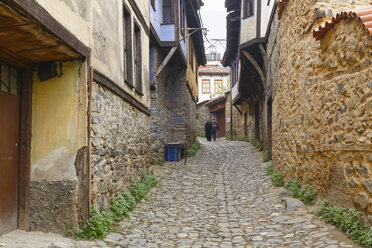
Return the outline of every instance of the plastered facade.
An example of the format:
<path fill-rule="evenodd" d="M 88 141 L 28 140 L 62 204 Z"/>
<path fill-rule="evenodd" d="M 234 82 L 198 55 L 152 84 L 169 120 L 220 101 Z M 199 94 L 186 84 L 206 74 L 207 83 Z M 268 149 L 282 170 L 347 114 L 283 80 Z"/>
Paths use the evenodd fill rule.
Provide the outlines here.
<path fill-rule="evenodd" d="M 372 215 L 372 131 L 371 127 L 372 99 L 372 68 L 371 64 L 372 48 L 372 40 L 357 19 L 342 20 L 318 42 L 312 35 L 312 30 L 340 11 L 368 5 L 370 1 L 308 1 L 289 1 L 282 15 L 280 27 L 280 53 L 277 89 L 273 104 L 273 158 L 277 169 L 283 172 L 286 178 L 300 178 L 306 183 L 314 185 L 320 194 L 328 198 L 333 203 L 340 206 L 354 206 L 368 215 Z"/>
<path fill-rule="evenodd" d="M 146 85 L 149 80 L 149 38 L 142 25 L 132 8 L 128 0 L 124 2 L 129 10 L 134 21 L 139 24 L 141 28 L 142 56 L 142 66 L 143 96 L 137 93 L 130 87 L 124 83 L 124 65 L 123 20 L 123 0 L 109 0 L 101 1 L 95 0 L 91 1 L 69 0 L 35 0 L 45 9 L 60 23 L 87 46 L 92 49 L 91 65 L 98 71 L 105 75 L 148 107 L 150 103 L 149 96 L 149 89 Z M 135 0 L 136 3 L 146 22 L 147 28 L 149 28 L 149 20 L 150 12 L 149 1 L 143 0 Z"/>
<path fill-rule="evenodd" d="M 36 230 L 62 232 L 69 225 L 77 226 L 79 212 L 78 207 L 79 184 L 81 180 L 79 176 L 85 168 L 81 164 L 76 167 L 77 163 L 85 163 L 85 161 L 77 161 L 78 152 L 86 146 L 87 133 L 86 128 L 87 124 L 86 115 L 86 64 L 80 61 L 62 62 L 62 76 L 40 82 L 36 72 L 34 73 L 33 84 L 32 127 L 31 152 L 31 174 L 30 197 L 30 230 Z"/>

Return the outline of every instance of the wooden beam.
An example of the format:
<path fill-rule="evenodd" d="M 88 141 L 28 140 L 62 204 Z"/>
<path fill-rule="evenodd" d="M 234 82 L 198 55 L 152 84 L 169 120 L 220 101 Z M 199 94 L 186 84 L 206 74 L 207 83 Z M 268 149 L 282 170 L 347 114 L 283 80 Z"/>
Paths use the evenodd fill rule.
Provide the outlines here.
<path fill-rule="evenodd" d="M 29 230 L 30 210 L 30 200 L 31 161 L 31 140 L 32 132 L 31 134 L 32 118 L 32 100 L 33 92 L 32 69 L 27 69 L 22 72 L 21 99 L 21 116 L 20 139 L 20 153 L 19 160 L 20 158 L 19 169 L 19 206 L 18 227 L 23 230 L 27 231 Z"/>
<path fill-rule="evenodd" d="M 172 47 L 172 48 L 163 61 L 159 67 L 156 74 L 156 78 L 159 75 L 166 65 L 170 60 L 174 53 L 176 52 L 177 48 L 178 47 Z"/>
<path fill-rule="evenodd" d="M 259 45 L 259 47 L 260 51 L 263 57 L 265 58 L 266 54 L 266 52 L 261 42 Z"/>
<path fill-rule="evenodd" d="M 46 30 L 50 33 L 64 41 L 67 45 L 80 54 L 84 57 L 90 57 L 91 49 L 83 43 L 77 38 L 68 30 L 52 16 L 34 0 L 2 0 L 4 3 L 13 9 L 21 12 L 21 14 L 24 14 L 31 19 L 36 22 L 41 29 Z"/>
<path fill-rule="evenodd" d="M 118 85 L 105 76 L 101 73 L 95 70 L 93 72 L 93 81 L 98 84 L 108 89 L 121 98 L 132 105 L 134 107 L 149 116 L 151 113 L 149 109 L 142 103 L 134 97 L 124 90 L 123 90 L 121 86 Z"/>
<path fill-rule="evenodd" d="M 245 56 L 251 63 L 254 67 L 258 73 L 260 77 L 261 81 L 264 86 L 266 85 L 265 80 L 266 82 L 265 76 L 262 70 L 255 59 L 253 58 L 255 57 L 251 56 L 249 52 L 244 50 L 242 52 Z"/>
<path fill-rule="evenodd" d="M 235 104 L 232 105 L 237 109 L 240 114 L 242 114 L 242 111 L 238 108 L 239 107 Z"/>

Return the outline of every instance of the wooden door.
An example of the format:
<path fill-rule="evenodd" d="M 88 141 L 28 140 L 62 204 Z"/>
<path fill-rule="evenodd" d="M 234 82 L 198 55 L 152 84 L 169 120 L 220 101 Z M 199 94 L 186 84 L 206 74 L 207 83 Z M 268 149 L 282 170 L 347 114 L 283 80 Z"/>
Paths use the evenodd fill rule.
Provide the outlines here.
<path fill-rule="evenodd" d="M 225 121 L 225 109 L 223 109 L 217 112 L 218 133 L 218 137 L 225 137 L 226 133 L 225 126 L 226 119 Z"/>
<path fill-rule="evenodd" d="M 16 69 L 0 62 L 0 234 L 16 229 L 18 225 L 18 191 L 19 157 L 19 133 L 20 111 L 19 82 L 20 75 Z"/>

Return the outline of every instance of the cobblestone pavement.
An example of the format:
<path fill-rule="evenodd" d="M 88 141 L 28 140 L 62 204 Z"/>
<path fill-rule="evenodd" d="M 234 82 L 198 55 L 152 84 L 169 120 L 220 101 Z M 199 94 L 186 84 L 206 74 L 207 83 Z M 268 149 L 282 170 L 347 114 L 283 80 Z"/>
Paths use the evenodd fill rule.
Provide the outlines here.
<path fill-rule="evenodd" d="M 265 166 L 260 162 L 262 157 L 251 145 L 245 142 L 230 142 L 222 140 L 215 142 L 208 142 L 202 139 L 202 148 L 196 156 L 186 164 L 170 165 L 161 177 L 160 185 L 150 193 L 148 197 L 132 215 L 129 221 L 125 221 L 120 224 L 124 231 L 123 234 L 110 234 L 104 243 L 115 247 L 285 247 L 357 247 L 357 246 L 315 216 L 301 209 L 291 214 L 284 208 L 279 197 L 265 172 Z"/>
<path fill-rule="evenodd" d="M 312 214 L 308 213 L 302 203 L 290 198 L 284 198 L 279 196 L 280 189 L 273 187 L 265 171 L 265 165 L 261 161 L 262 155 L 247 142 L 230 142 L 220 139 L 216 142 L 208 142 L 202 139 L 202 147 L 194 158 L 190 159 L 186 166 L 182 163 L 168 164 L 155 172 L 159 174 L 161 181 L 138 206 L 129 219 L 119 223 L 118 232 L 109 234 L 104 241 L 89 241 L 55 240 L 43 238 L 45 242 L 39 246 L 30 245 L 25 240 L 5 247 L 35 247 L 56 248 L 75 247 L 80 248 L 91 247 L 158 247 L 262 247 L 325 247 L 329 248 L 344 247 L 359 247 L 346 238 L 344 234 L 339 232 Z M 18 237 L 16 233 L 0 237 L 0 243 L 7 243 L 7 238 L 11 240 Z M 287 203 L 287 207 L 283 206 L 282 201 Z"/>

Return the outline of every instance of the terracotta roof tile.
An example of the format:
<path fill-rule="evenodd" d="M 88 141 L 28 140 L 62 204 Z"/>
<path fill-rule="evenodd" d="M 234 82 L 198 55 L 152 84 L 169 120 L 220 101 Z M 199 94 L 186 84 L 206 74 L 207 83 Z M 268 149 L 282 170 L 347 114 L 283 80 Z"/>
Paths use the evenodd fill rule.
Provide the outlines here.
<path fill-rule="evenodd" d="M 319 26 L 318 30 L 313 30 L 313 35 L 316 40 L 319 40 L 325 36 L 325 34 L 339 22 L 343 19 L 355 18 L 361 20 L 361 22 L 363 26 L 366 30 L 369 35 L 372 36 L 372 6 L 367 6 L 365 7 L 354 10 L 342 12 L 337 14 L 335 18 L 334 16 L 331 21 L 326 22 L 324 26 Z"/>
<path fill-rule="evenodd" d="M 199 75 L 228 75 L 230 74 L 230 70 L 228 68 L 217 65 L 213 65 L 211 66 L 207 66 L 199 67 Z"/>
<path fill-rule="evenodd" d="M 279 0 L 277 4 L 278 6 L 278 18 L 280 21 L 281 17 L 281 16 L 284 10 L 284 8 L 286 5 L 288 1 L 289 0 Z"/>

